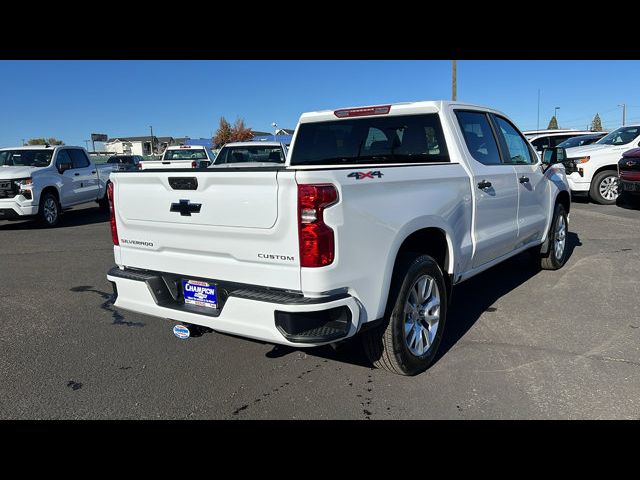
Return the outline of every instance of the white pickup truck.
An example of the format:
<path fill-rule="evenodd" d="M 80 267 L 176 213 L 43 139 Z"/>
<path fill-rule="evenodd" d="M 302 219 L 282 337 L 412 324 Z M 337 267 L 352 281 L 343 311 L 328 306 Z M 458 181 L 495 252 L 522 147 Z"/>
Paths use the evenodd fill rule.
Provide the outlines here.
<path fill-rule="evenodd" d="M 619 194 L 618 187 L 618 163 L 624 152 L 640 146 L 640 125 L 631 125 L 618 128 L 593 144 L 566 149 L 567 160 L 573 162 L 576 167 L 576 171 L 567 176 L 572 193 L 587 195 L 595 202 L 601 204 L 615 204 Z"/>
<path fill-rule="evenodd" d="M 180 145 L 167 147 L 160 160 L 142 160 L 139 165 L 141 170 L 156 169 L 191 168 L 199 168 L 208 166 L 214 160 L 213 156 L 206 147 L 197 145 Z"/>
<path fill-rule="evenodd" d="M 176 336 L 187 337 L 191 324 L 272 343 L 303 347 L 335 343 L 361 333 L 367 353 L 374 364 L 400 374 L 413 375 L 426 369 L 434 358 L 443 333 L 452 286 L 520 252 L 531 249 L 544 269 L 558 269 L 566 262 L 568 217 L 571 203 L 564 167 L 556 162 L 564 150 L 546 150 L 543 164 L 527 140 L 504 114 L 486 107 L 445 101 L 430 101 L 305 113 L 301 116 L 285 164 L 271 167 L 114 173 L 110 195 L 115 264 L 106 277 L 113 283 L 115 307 L 184 323 L 173 328 Z"/>
<path fill-rule="evenodd" d="M 107 208 L 106 188 L 113 165 L 94 165 L 84 148 L 71 146 L 46 146 L 30 146 L 0 149 L 0 220 L 6 219 L 13 220 L 36 216 L 44 226 L 50 227 L 57 226 L 62 211 L 76 205 L 97 201 L 103 208 Z"/>

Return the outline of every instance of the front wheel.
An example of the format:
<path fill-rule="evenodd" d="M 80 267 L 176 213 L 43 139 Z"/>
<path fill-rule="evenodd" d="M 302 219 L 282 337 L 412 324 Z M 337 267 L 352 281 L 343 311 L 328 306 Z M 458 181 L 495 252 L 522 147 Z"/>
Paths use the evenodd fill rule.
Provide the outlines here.
<path fill-rule="evenodd" d="M 590 194 L 591 199 L 596 203 L 608 205 L 615 204 L 619 193 L 619 188 L 618 177 L 616 171 L 610 170 L 605 170 L 595 175 L 591 183 Z"/>
<path fill-rule="evenodd" d="M 389 299 L 390 312 L 382 325 L 362 333 L 363 345 L 368 358 L 376 367 L 385 369 L 397 374 L 406 375 L 415 375 L 427 369 L 434 359 L 442 338 L 447 310 L 446 288 L 443 274 L 437 262 L 430 255 L 415 255 L 404 257 L 392 282 L 392 292 Z"/>
<path fill-rule="evenodd" d="M 42 226 L 49 227 L 54 227 L 59 223 L 60 211 L 60 206 L 58 200 L 55 195 L 48 192 L 41 196 L 39 207 L 38 216 L 39 222 Z"/>
<path fill-rule="evenodd" d="M 548 250 L 546 254 L 541 255 L 540 260 L 541 268 L 547 270 L 555 270 L 559 269 L 566 263 L 567 257 L 568 220 L 566 211 L 564 207 L 561 203 L 557 203 L 554 210 L 554 214 L 548 234 Z"/>

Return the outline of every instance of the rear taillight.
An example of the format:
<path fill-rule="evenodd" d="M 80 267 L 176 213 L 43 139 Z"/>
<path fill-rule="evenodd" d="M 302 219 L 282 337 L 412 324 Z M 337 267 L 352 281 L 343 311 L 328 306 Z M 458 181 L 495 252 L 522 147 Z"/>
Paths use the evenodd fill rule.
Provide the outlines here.
<path fill-rule="evenodd" d="M 192 168 L 196 168 L 197 167 L 197 163 L 196 161 L 192 161 L 191 166 Z"/>
<path fill-rule="evenodd" d="M 332 263 L 335 255 L 334 234 L 333 230 L 324 223 L 323 213 L 325 209 L 336 202 L 339 197 L 335 186 L 330 184 L 308 185 L 298 185 L 298 210 L 300 263 L 302 267 L 322 267 Z"/>
<path fill-rule="evenodd" d="M 109 205 L 110 217 L 110 222 L 113 245 L 119 246 L 119 241 L 116 222 L 115 213 L 114 199 L 113 188 L 113 183 L 109 182 L 107 185 L 107 196 Z"/>

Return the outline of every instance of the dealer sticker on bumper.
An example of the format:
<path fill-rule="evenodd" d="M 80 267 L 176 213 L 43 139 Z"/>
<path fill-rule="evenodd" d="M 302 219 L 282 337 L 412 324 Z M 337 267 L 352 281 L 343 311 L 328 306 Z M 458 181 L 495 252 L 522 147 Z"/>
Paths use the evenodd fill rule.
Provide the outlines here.
<path fill-rule="evenodd" d="M 216 286 L 208 283 L 194 280 L 184 280 L 182 281 L 185 304 L 189 304 L 209 308 L 216 309 L 217 305 Z"/>

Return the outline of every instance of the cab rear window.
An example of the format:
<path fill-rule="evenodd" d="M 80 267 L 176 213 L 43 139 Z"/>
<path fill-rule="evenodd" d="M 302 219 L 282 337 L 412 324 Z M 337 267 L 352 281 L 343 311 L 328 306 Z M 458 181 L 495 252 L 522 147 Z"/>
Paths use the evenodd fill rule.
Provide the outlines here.
<path fill-rule="evenodd" d="M 325 122 L 305 123 L 300 125 L 292 152 L 291 165 L 324 165 L 369 163 L 384 164 L 443 162 L 450 161 L 438 114 L 358 118 Z"/>

